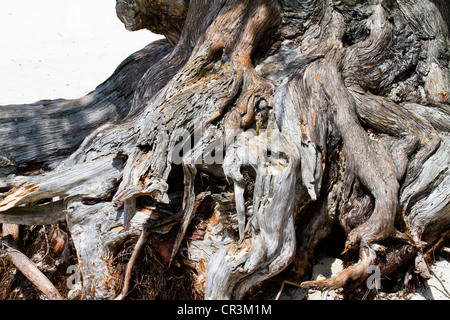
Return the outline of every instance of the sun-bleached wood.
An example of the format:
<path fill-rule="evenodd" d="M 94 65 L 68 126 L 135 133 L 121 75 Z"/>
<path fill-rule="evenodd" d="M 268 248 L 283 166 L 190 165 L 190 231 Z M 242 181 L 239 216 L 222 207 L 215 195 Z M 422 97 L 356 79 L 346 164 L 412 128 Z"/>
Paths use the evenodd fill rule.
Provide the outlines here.
<path fill-rule="evenodd" d="M 379 263 L 384 276 L 408 262 L 425 275 L 424 263 L 450 227 L 450 169 L 449 54 L 449 2 L 442 0 L 351 1 L 309 0 L 122 1 L 117 1 L 117 14 L 129 30 L 147 28 L 168 38 L 152 43 L 123 62 L 109 79 L 84 98 L 67 101 L 41 101 L 32 105 L 0 106 L 0 223 L 41 224 L 67 222 L 77 253 L 83 278 L 83 297 L 99 299 L 123 298 L 127 288 L 119 295 L 122 276 L 112 267 L 115 254 L 128 238 L 141 238 L 126 275 L 126 286 L 143 241 L 164 224 L 164 233 L 180 223 L 168 266 L 173 262 L 183 243 L 187 242 L 184 264 L 195 269 L 200 290 L 206 299 L 241 299 L 252 288 L 288 268 L 303 287 L 325 289 L 344 286 L 350 281 L 367 277 L 369 264 Z M 347 236 L 343 251 L 360 253 L 350 266 L 334 278 L 311 282 L 306 278 L 317 247 L 338 226 Z M 202 237 L 185 239 L 199 205 L 208 196 L 196 188 L 195 179 L 202 173 L 213 177 L 229 188 L 227 192 L 208 194 L 215 204 Z M 176 166 L 182 166 L 184 190 L 182 211 L 154 215 L 160 208 L 138 209 L 139 198 L 151 197 L 163 207 L 173 201 L 170 180 Z"/>

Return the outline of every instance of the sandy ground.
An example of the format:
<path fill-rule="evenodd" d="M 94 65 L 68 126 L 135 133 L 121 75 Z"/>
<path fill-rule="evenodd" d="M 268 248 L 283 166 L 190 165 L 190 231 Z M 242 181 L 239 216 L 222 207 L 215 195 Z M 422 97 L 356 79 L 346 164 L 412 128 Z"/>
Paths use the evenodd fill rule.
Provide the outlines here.
<path fill-rule="evenodd" d="M 142 48 L 149 43 L 161 37 L 144 30 L 128 32 L 115 14 L 115 0 L 22 0 L 16 1 L 0 0 L 0 105 L 19 103 L 30 103 L 41 99 L 68 98 L 77 98 L 83 96 L 109 77 L 118 65 L 130 54 Z"/>
<path fill-rule="evenodd" d="M 376 300 L 450 300 L 450 262 L 442 256 L 437 256 L 435 262 L 431 267 L 432 278 L 424 282 L 424 285 L 418 288 L 415 293 L 407 293 L 401 290 L 394 293 L 388 293 L 384 292 L 382 286 L 375 297 Z M 324 292 L 299 288 L 291 285 L 286 285 L 279 298 L 281 300 L 342 300 L 341 289 L 331 290 Z M 311 280 L 318 280 L 328 278 L 339 273 L 343 268 L 342 260 L 324 255 L 318 257 L 312 271 Z"/>
<path fill-rule="evenodd" d="M 19 103 L 31 103 L 41 99 L 70 98 L 77 98 L 85 95 L 110 76 L 115 69 L 127 56 L 160 37 L 147 31 L 129 32 L 117 18 L 115 12 L 114 0 L 22 0 L 18 1 L 0 0 L 0 105 Z M 413 295 L 402 296 L 408 299 L 449 299 L 443 287 L 450 293 L 450 262 L 439 256 L 433 270 L 436 276 L 426 282 L 425 286 Z M 280 299 L 340 299 L 339 291 L 331 291 L 324 295 L 318 292 L 287 287 Z M 328 277 L 342 269 L 342 260 L 328 257 L 321 257 L 314 269 L 313 279 Z M 379 294 L 381 299 L 398 299 L 398 295 Z"/>

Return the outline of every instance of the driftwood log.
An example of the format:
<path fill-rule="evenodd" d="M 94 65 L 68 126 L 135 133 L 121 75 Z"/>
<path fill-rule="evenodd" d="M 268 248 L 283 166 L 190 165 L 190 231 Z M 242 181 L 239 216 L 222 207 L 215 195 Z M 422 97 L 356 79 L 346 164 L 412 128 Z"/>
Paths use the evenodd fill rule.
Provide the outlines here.
<path fill-rule="evenodd" d="M 167 269 L 177 264 L 194 270 L 192 277 L 199 295 L 207 299 L 242 299 L 248 291 L 284 270 L 303 287 L 325 289 L 343 287 L 367 277 L 369 265 L 379 265 L 384 277 L 408 263 L 416 273 L 426 278 L 430 254 L 447 240 L 450 223 L 450 54 L 449 29 L 450 3 L 446 0 L 372 0 L 368 1 L 294 0 L 164 0 L 117 0 L 117 15 L 130 31 L 144 28 L 166 36 L 128 57 L 110 78 L 85 97 L 74 100 L 43 100 L 30 105 L 0 106 L 0 222 L 4 224 L 39 225 L 66 223 L 75 248 L 83 282 L 83 299 L 126 298 L 132 269 L 148 237 L 174 232 L 165 255 Z M 349 257 L 348 267 L 334 278 L 308 282 L 308 274 L 317 246 L 338 227 L 347 236 L 342 247 Z M 124 274 L 115 269 L 115 257 L 129 239 L 138 243 Z"/>

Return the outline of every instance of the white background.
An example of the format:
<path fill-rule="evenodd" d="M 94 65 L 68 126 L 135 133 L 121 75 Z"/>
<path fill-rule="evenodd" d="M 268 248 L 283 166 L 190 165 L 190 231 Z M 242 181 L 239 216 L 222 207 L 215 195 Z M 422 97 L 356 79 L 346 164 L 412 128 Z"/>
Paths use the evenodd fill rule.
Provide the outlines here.
<path fill-rule="evenodd" d="M 128 32 L 115 14 L 115 0 L 0 0 L 0 105 L 19 103 L 31 103 L 41 99 L 76 98 L 84 96 L 109 77 L 120 63 L 129 55 L 161 37 L 146 30 Z"/>

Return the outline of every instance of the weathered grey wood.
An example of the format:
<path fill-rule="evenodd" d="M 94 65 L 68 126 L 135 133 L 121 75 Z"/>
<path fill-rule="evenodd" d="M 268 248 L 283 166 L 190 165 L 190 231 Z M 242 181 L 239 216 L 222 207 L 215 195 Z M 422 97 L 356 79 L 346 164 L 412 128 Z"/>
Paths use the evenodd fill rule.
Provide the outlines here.
<path fill-rule="evenodd" d="M 187 12 L 189 1 L 181 0 L 175 0 L 160 2 L 145 0 L 140 0 L 132 2 L 122 0 L 116 1 L 116 10 L 118 18 L 122 21 L 127 29 L 131 31 L 139 30 L 144 28 L 156 33 L 164 35 L 171 45 L 175 45 L 180 38 Z"/>
<path fill-rule="evenodd" d="M 296 281 L 305 281 L 318 244 L 338 226 L 346 233 L 345 251 L 359 251 L 359 258 L 335 278 L 301 284 L 323 290 L 347 285 L 347 281 L 366 278 L 369 265 L 386 256 L 382 271 L 386 276 L 408 263 L 423 273 L 423 264 L 450 227 L 450 149 L 449 145 L 450 115 L 448 2 L 442 0 L 388 1 L 275 0 L 159 1 L 117 1 L 118 16 L 130 30 L 145 28 L 164 34 L 168 40 L 156 42 L 126 59 L 111 78 L 86 97 L 71 101 L 40 102 L 35 105 L 1 107 L 0 166 L 0 223 L 43 224 L 67 221 L 83 274 L 83 298 L 106 299 L 117 297 L 123 276 L 115 271 L 112 261 L 126 239 L 140 240 L 126 272 L 121 299 L 129 288 L 130 273 L 147 236 L 158 230 L 155 226 L 161 223 L 166 234 L 179 220 L 180 224 L 168 265 L 177 259 L 180 248 L 186 243 L 182 261 L 196 271 L 197 288 L 206 299 L 243 298 L 250 289 L 288 268 Z M 216 205 L 199 237 L 187 237 L 202 199 L 210 195 Z M 197 178 L 203 174 L 213 176 L 228 192 L 216 193 L 198 188 Z M 181 213 L 172 209 L 171 183 L 185 186 Z M 153 197 L 159 208 L 138 208 L 146 197 Z M 185 179 L 173 176 L 180 165 Z"/>
<path fill-rule="evenodd" d="M 210 259 L 206 274 L 206 280 L 205 297 L 209 299 L 221 299 L 242 298 L 245 293 L 257 283 L 282 271 L 292 260 L 296 245 L 293 215 L 296 199 L 296 185 L 298 177 L 294 168 L 298 167 L 299 156 L 292 141 L 286 139 L 274 128 L 270 128 L 266 134 L 256 136 L 244 133 L 237 137 L 237 145 L 230 147 L 236 150 L 226 154 L 231 160 L 225 159 L 224 164 L 229 168 L 224 170 L 234 182 L 239 175 L 241 166 L 252 164 L 256 167 L 258 173 L 253 198 L 253 209 L 249 221 L 238 221 L 246 226 L 246 234 L 242 234 L 238 242 L 223 248 Z M 281 153 L 279 158 L 267 159 L 260 153 L 270 151 L 274 154 Z M 235 189 L 236 206 L 241 205 L 237 197 Z M 260 269 L 268 270 L 264 275 L 259 274 Z M 238 212 L 238 220 L 246 218 Z M 268 135 L 272 141 L 268 146 Z"/>
<path fill-rule="evenodd" d="M 98 127 L 109 122 L 117 122 L 121 120 L 128 114 L 134 94 L 140 80 L 146 71 L 171 51 L 170 47 L 164 39 L 153 43 L 132 55 L 122 62 L 111 77 L 86 96 L 78 99 L 70 100 L 59 99 L 55 100 L 44 100 L 28 105 L 16 105 L 0 106 L 0 166 L 0 170 L 17 169 L 26 170 L 28 165 L 36 163 L 44 168 L 53 167 L 63 159 L 75 151 L 83 140 Z M 163 86 L 164 82 L 155 85 Z"/>
<path fill-rule="evenodd" d="M 15 224 L 20 225 L 48 225 L 60 223 L 66 221 L 66 216 L 64 212 L 65 208 L 64 200 L 58 200 L 60 201 L 51 202 L 47 204 L 37 205 L 30 208 L 28 207 L 24 207 L 14 208 L 5 212 L 0 213 L 0 218 L 3 223 Z"/>

